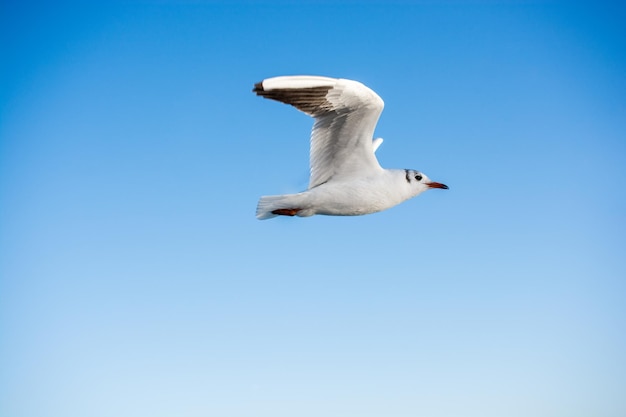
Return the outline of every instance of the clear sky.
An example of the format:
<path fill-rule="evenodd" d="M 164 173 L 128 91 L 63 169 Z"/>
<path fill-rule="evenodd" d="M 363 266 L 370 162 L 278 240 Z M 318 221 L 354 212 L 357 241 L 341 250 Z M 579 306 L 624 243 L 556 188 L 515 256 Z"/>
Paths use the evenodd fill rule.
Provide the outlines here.
<path fill-rule="evenodd" d="M 144 1 L 133 4 L 35 3 L 13 1 L 0 4 L 0 411 L 2 417 L 345 417 L 623 417 L 626 413 L 626 46 L 626 7 L 617 2 L 410 2 L 289 4 Z M 450 186 L 449 191 L 433 190 L 388 211 L 361 217 L 280 218 L 259 222 L 254 215 L 258 196 L 303 190 L 308 183 L 308 136 L 312 120 L 288 106 L 256 97 L 250 90 L 262 78 L 293 73 L 353 78 L 373 88 L 387 103 L 375 134 L 386 139 L 377 154 L 383 167 L 417 169 Z"/>

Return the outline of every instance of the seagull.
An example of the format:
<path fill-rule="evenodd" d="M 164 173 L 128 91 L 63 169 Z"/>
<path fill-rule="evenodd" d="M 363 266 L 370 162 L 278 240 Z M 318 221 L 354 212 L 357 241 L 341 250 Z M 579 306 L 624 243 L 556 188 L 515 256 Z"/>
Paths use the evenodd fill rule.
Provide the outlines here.
<path fill-rule="evenodd" d="M 383 169 L 378 162 L 374 153 L 382 142 L 381 138 L 373 139 L 374 130 L 385 103 L 374 91 L 357 81 L 317 76 L 281 76 L 266 79 L 255 84 L 253 92 L 262 97 L 289 104 L 315 119 L 310 140 L 310 178 L 308 190 L 301 193 L 260 197 L 255 216 L 261 220 L 281 216 L 294 216 L 305 217 L 316 215 L 350 216 L 370 214 L 388 209 L 433 188 L 448 189 L 445 184 L 432 181 L 422 172 L 411 169 Z"/>

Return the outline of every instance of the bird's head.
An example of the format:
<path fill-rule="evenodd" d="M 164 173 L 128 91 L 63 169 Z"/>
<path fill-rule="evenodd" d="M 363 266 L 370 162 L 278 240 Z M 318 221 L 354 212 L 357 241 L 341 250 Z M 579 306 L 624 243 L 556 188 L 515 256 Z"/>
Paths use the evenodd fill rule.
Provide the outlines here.
<path fill-rule="evenodd" d="M 405 180 L 413 189 L 414 196 L 417 195 L 427 190 L 436 188 L 443 189 L 448 189 L 449 187 L 444 184 L 430 180 L 430 178 L 423 173 L 418 171 L 409 169 L 404 169 L 404 175 Z"/>

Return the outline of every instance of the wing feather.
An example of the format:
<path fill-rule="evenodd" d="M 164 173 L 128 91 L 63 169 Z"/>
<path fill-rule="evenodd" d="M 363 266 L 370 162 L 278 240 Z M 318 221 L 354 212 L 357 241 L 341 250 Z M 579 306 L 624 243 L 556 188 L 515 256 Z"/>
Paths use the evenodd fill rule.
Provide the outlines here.
<path fill-rule="evenodd" d="M 314 76 L 287 76 L 266 79 L 255 85 L 254 91 L 257 95 L 291 105 L 316 119 L 311 133 L 310 156 L 310 167 L 311 173 L 309 189 L 332 180 L 336 180 L 359 175 L 367 175 L 382 169 L 372 151 L 373 132 L 385 104 L 381 98 L 373 91 L 359 82 L 348 80 Z"/>

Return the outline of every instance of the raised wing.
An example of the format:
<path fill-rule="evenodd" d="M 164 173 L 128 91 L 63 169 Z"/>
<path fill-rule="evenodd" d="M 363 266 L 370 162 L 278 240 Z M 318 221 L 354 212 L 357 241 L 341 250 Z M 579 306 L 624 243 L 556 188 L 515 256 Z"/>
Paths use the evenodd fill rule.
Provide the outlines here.
<path fill-rule="evenodd" d="M 315 76 L 285 76 L 267 79 L 255 84 L 254 92 L 260 96 L 286 103 L 315 118 L 311 135 L 310 154 L 310 167 L 311 173 L 309 189 L 331 180 L 335 180 L 360 175 L 367 175 L 378 170 L 382 170 L 373 152 L 379 143 L 373 142 L 373 135 L 376 124 L 384 106 L 382 99 L 369 88 L 356 81 Z"/>

